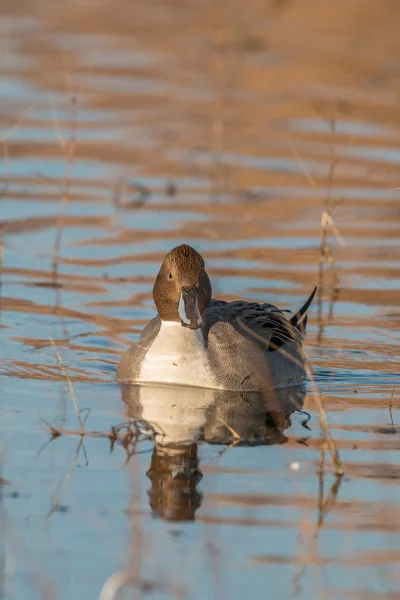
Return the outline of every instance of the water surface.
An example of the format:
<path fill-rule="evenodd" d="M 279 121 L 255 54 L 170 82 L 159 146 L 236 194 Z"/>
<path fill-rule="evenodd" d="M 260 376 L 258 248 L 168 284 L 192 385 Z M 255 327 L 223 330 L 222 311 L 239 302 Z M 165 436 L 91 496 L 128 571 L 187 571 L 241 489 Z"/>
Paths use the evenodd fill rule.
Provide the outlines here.
<path fill-rule="evenodd" d="M 313 0 L 274 1 L 259 3 L 195 1 L 43 2 L 4 2 L 1 18 L 0 87 L 0 205 L 1 259 L 0 366 L 1 414 L 0 599 L 98 599 L 108 578 L 119 572 L 131 582 L 118 597 L 261 599 L 272 598 L 393 599 L 400 594 L 399 392 L 400 250 L 399 168 L 400 150 L 399 4 L 391 0 L 324 3 Z M 328 455 L 321 475 L 321 431 L 310 385 L 300 403 L 310 415 L 297 411 L 283 417 L 250 401 L 251 411 L 231 399 L 223 401 L 218 415 L 210 399 L 183 396 L 177 409 L 161 392 L 148 396 L 147 415 L 167 429 L 169 449 L 142 434 L 135 448 L 116 443 L 111 452 L 107 432 L 128 417 L 143 417 L 141 405 L 128 401 L 114 379 L 118 359 L 153 315 L 152 283 L 165 252 L 184 241 L 204 253 L 216 297 L 266 300 L 296 310 L 317 283 L 321 292 L 310 313 L 306 350 L 346 472 L 337 479 Z M 67 370 L 80 409 L 90 409 L 85 430 L 105 433 L 105 437 L 86 436 L 80 444 L 77 419 L 63 368 Z M 321 220 L 324 210 L 330 213 L 345 245 L 330 227 L 321 252 Z M 47 423 L 71 432 L 52 441 Z M 238 444 L 226 424 L 242 437 Z M 52 267 L 59 237 L 59 260 Z"/>

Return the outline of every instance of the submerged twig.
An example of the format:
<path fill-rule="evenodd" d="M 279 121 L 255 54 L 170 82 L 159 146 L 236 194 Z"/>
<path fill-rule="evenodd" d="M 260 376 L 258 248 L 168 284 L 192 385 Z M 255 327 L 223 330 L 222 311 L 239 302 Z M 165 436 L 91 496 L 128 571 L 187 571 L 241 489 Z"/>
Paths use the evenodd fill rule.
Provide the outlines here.
<path fill-rule="evenodd" d="M 63 428 L 59 428 L 52 425 L 41 417 L 41 419 L 49 429 L 51 434 L 50 440 L 41 448 L 40 453 L 46 445 L 58 437 L 63 436 L 78 436 L 82 440 L 85 438 L 93 438 L 108 439 L 110 443 L 110 450 L 112 451 L 116 443 L 120 444 L 125 449 L 127 456 L 124 465 L 126 466 L 134 453 L 136 453 L 136 446 L 139 441 L 150 440 L 155 440 L 155 435 L 154 430 L 149 428 L 146 423 L 147 432 L 140 428 L 140 420 L 131 420 L 123 422 L 117 425 L 111 426 L 110 430 L 105 432 L 103 431 L 78 430 Z M 82 450 L 86 453 L 82 445 Z M 86 418 L 83 422 L 85 424 Z"/>

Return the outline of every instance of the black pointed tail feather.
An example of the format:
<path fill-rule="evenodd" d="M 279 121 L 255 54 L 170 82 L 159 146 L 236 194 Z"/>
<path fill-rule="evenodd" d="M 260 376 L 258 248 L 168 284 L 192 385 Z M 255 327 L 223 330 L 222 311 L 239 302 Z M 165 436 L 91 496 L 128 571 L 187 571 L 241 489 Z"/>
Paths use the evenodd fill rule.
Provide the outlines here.
<path fill-rule="evenodd" d="M 300 330 L 302 334 L 305 332 L 307 321 L 307 317 L 306 312 L 310 306 L 313 300 L 317 290 L 317 285 L 303 306 L 291 317 L 290 322 L 293 326 Z"/>

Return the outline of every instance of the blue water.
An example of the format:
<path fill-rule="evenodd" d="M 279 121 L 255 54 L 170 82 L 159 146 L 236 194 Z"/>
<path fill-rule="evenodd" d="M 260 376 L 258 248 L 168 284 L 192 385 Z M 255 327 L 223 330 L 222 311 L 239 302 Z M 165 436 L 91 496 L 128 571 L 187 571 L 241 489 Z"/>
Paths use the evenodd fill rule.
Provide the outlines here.
<path fill-rule="evenodd" d="M 399 152 L 395 145 L 400 129 L 393 107 L 400 91 L 393 58 L 399 48 L 394 7 L 377 13 L 369 1 L 344 21 L 339 2 L 326 8 L 327 22 L 306 3 L 251 4 L 245 13 L 233 2 L 217 10 L 212 3 L 173 4 L 162 1 L 152 4 L 71 3 L 65 6 L 7 3 L 1 18 L 1 140 L 0 223 L 0 600 L 98 599 L 109 577 L 121 571 L 137 582 L 106 599 L 142 598 L 226 599 L 395 598 L 398 594 L 400 477 L 399 460 L 399 213 L 397 200 Z M 149 406 L 125 402 L 115 376 L 119 358 L 155 314 L 151 290 L 163 255 L 179 243 L 190 243 L 204 255 L 216 297 L 267 301 L 295 311 L 319 281 L 321 213 L 326 207 L 328 176 L 333 156 L 338 161 L 331 193 L 335 220 L 347 244 L 342 249 L 331 232 L 327 239 L 336 266 L 338 291 L 330 318 L 332 281 L 328 263 L 325 268 L 321 323 L 316 299 L 310 311 L 305 346 L 343 464 L 344 476 L 338 480 L 327 450 L 323 475 L 319 475 L 321 432 L 311 382 L 307 385 L 303 408 L 272 429 L 265 412 L 219 407 L 225 420 L 248 435 L 236 446 L 211 405 L 203 405 L 192 390 L 178 411 L 179 391 L 172 391 L 169 405 L 157 388 L 150 396 L 159 426 L 167 424 L 172 446 L 141 437 L 130 456 L 120 442 L 110 448 L 110 429 Z M 58 268 L 59 288 L 51 287 L 55 237 L 66 174 L 66 158 L 54 129 L 53 98 L 64 140 L 70 139 L 71 97 L 76 97 L 76 147 L 71 162 L 71 198 L 66 202 Z M 344 58 L 362 41 L 367 51 L 373 35 L 378 37 L 373 60 L 366 54 L 364 68 Z M 88 433 L 81 439 L 71 393 L 60 359 L 70 379 Z M 112 200 L 121 178 L 124 182 L 121 207 Z M 139 206 L 137 184 L 150 192 Z M 331 108 L 340 143 L 330 133 Z M 374 77 L 387 77 L 388 84 L 377 88 Z M 174 435 L 194 444 L 174 446 Z M 52 440 L 49 425 L 64 432 Z M 303 164 L 288 151 L 294 143 Z"/>

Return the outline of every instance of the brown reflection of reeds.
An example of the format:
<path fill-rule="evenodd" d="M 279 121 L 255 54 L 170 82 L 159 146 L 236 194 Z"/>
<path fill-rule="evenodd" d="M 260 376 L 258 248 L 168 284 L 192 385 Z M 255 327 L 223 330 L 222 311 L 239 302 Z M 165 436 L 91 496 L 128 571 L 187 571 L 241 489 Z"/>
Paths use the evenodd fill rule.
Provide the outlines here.
<path fill-rule="evenodd" d="M 126 331 L 128 323 L 133 324 L 135 321 L 125 321 L 121 319 L 109 317 L 103 314 L 86 313 L 65 307 L 60 307 L 56 312 L 57 315 L 77 319 L 83 322 L 93 323 L 110 332 L 114 331 L 116 333 Z M 33 314 L 39 314 L 50 315 L 54 314 L 54 307 L 47 305 L 41 305 L 32 301 L 13 298 L 3 297 L 3 309 L 8 310 L 25 312 Z"/>
<path fill-rule="evenodd" d="M 345 568 L 351 568 L 370 567 L 390 563 L 396 563 L 400 561 L 400 552 L 392 551 L 384 551 L 380 552 L 360 552 L 357 557 L 330 558 L 319 555 L 313 555 L 307 565 L 321 565 L 338 564 Z M 283 564 L 294 565 L 298 564 L 298 558 L 295 556 L 284 556 L 268 555 L 266 556 L 256 556 L 252 558 L 256 563 L 267 564 Z M 386 593 L 384 598 L 387 598 Z"/>
<path fill-rule="evenodd" d="M 59 275 L 59 280 L 63 283 L 63 288 L 72 291 L 81 291 L 89 294 L 96 293 L 105 293 L 106 289 L 104 286 L 106 282 L 110 284 L 127 283 L 131 284 L 140 283 L 152 283 L 152 279 L 147 277 L 118 277 L 88 274 L 86 275 L 63 273 Z M 11 267 L 5 266 L 3 270 L 4 274 L 9 275 L 17 275 L 21 276 L 21 280 L 26 286 L 51 287 L 51 279 L 52 275 L 51 271 L 33 268 Z M 28 280 L 33 279 L 33 281 Z"/>
<path fill-rule="evenodd" d="M 259 527 L 275 529 L 285 529 L 298 531 L 298 522 L 287 519 L 282 520 L 251 517 L 240 517 L 216 516 L 204 511 L 198 516 L 197 521 L 201 523 L 237 526 L 241 527 L 245 526 L 250 527 Z M 324 529 L 330 531 L 356 532 L 365 531 L 397 535 L 400 533 L 400 527 L 397 521 L 378 520 L 358 521 L 351 523 L 346 516 L 340 521 L 327 521 L 324 525 Z M 315 530 L 315 521 L 307 520 L 305 524 L 310 530 Z"/>
<path fill-rule="evenodd" d="M 57 217 L 50 216 L 48 217 L 31 217 L 20 219 L 10 219 L 6 221 L 0 221 L 0 226 L 6 229 L 7 235 L 19 234 L 44 230 L 52 228 L 57 225 Z M 100 226 L 107 227 L 109 223 L 109 219 L 104 217 L 91 216 L 85 217 L 84 223 L 80 217 L 69 216 L 71 217 L 64 217 L 63 222 L 64 226 L 78 227 L 83 228 L 98 227 Z"/>
<path fill-rule="evenodd" d="M 400 440 L 391 438 L 376 440 L 367 439 L 369 440 L 347 439 L 341 439 L 336 437 L 335 442 L 337 449 L 341 451 L 348 450 L 374 450 L 379 452 L 392 451 L 400 450 Z M 311 438 L 307 440 L 307 447 L 320 451 L 321 440 Z M 286 444 L 289 447 L 294 448 L 298 448 L 298 439 L 288 436 Z"/>

